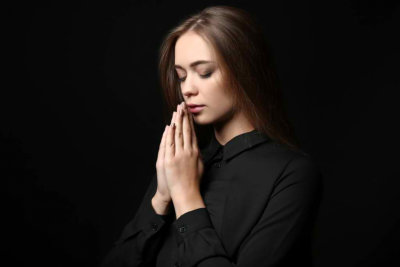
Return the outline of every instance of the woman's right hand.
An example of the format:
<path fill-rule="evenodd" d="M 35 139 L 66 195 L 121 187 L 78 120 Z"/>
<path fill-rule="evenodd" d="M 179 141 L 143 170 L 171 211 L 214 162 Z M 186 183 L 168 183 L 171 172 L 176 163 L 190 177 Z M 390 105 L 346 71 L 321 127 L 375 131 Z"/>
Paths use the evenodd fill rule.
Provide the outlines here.
<path fill-rule="evenodd" d="M 165 173 L 164 162 L 165 154 L 166 138 L 168 131 L 167 126 L 165 128 L 159 148 L 157 162 L 156 161 L 157 183 L 157 189 L 156 193 L 153 198 L 157 206 L 159 206 L 167 208 L 172 200 L 169 190 L 167 186 L 166 178 Z M 174 110 L 171 120 L 170 127 L 175 121 L 176 113 Z"/>

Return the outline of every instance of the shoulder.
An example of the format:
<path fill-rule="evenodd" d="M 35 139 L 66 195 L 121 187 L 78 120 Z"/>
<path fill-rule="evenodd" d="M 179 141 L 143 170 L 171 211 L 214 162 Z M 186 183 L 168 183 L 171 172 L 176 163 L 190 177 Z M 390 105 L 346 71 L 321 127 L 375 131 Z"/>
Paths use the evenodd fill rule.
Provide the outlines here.
<path fill-rule="evenodd" d="M 275 184 L 276 185 L 280 183 L 290 183 L 294 184 L 297 183 L 306 184 L 313 187 L 320 187 L 322 182 L 322 173 L 320 168 L 313 156 L 307 153 L 302 150 L 290 150 L 287 146 L 280 144 L 272 143 L 270 148 L 265 150 L 272 154 L 269 156 L 281 164 L 282 168 L 280 174 L 276 177 Z"/>
<path fill-rule="evenodd" d="M 321 171 L 315 159 L 309 154 L 301 150 L 293 150 L 285 145 L 273 142 L 266 142 L 256 146 L 249 150 L 243 158 L 246 162 L 256 169 L 267 175 L 277 183 L 284 179 L 297 180 L 297 181 L 304 180 L 314 183 L 320 183 L 321 178 L 322 176 Z"/>

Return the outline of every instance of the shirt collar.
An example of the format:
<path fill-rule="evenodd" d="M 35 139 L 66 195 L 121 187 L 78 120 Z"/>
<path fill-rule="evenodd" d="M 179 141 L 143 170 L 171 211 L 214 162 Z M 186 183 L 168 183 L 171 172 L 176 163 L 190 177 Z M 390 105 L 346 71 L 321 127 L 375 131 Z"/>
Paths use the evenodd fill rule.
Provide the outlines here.
<path fill-rule="evenodd" d="M 211 139 L 206 147 L 202 151 L 203 163 L 207 164 L 209 160 L 211 160 L 220 149 L 222 150 L 222 160 L 228 160 L 243 151 L 251 148 L 256 145 L 271 140 L 267 135 L 262 133 L 255 129 L 252 131 L 240 134 L 228 141 L 225 145 L 221 145 L 216 138 L 214 132 L 211 136 Z"/>

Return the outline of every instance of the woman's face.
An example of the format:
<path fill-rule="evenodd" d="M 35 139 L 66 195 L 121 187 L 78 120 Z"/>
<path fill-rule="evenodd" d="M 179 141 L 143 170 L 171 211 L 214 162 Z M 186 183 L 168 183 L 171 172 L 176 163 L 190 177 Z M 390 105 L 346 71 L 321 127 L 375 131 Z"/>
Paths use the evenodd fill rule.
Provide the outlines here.
<path fill-rule="evenodd" d="M 175 47 L 175 68 L 180 81 L 180 88 L 186 104 L 190 104 L 205 105 L 203 109 L 197 113 L 192 113 L 196 123 L 202 125 L 218 123 L 229 119 L 232 115 L 232 111 L 234 107 L 231 95 L 226 87 L 222 77 L 221 69 L 216 61 L 212 47 L 193 31 L 189 31 L 182 35 L 177 41 Z M 212 61 L 209 63 L 202 63 L 189 66 L 200 60 L 205 61 Z"/>

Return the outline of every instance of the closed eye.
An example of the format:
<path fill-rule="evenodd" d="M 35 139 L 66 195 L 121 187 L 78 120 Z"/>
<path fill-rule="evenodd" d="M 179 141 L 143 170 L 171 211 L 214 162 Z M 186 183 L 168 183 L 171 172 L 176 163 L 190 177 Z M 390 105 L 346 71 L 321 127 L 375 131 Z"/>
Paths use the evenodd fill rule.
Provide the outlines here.
<path fill-rule="evenodd" d="M 201 77 L 206 78 L 210 77 L 212 73 L 212 72 L 202 75 L 200 75 Z"/>
<path fill-rule="evenodd" d="M 202 75 L 199 75 L 204 79 L 209 78 L 211 76 L 212 72 Z M 179 78 L 177 79 L 181 82 L 183 82 L 185 78 Z"/>

